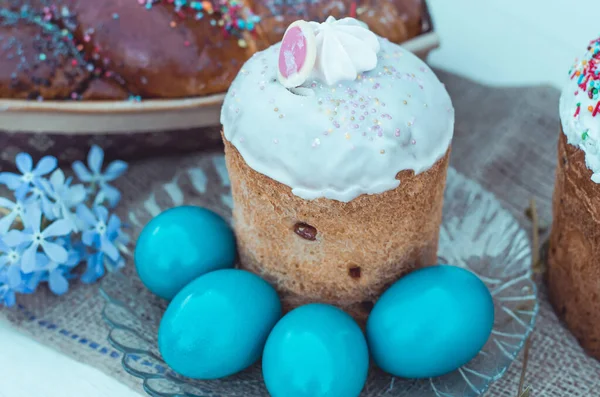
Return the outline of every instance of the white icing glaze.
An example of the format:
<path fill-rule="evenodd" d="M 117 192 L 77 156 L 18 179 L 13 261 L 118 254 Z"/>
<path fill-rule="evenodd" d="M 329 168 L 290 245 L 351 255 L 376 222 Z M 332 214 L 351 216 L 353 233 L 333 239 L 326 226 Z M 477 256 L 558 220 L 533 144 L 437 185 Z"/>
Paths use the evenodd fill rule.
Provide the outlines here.
<path fill-rule="evenodd" d="M 559 103 L 561 121 L 568 143 L 579 148 L 584 151 L 586 164 L 593 173 L 591 179 L 596 183 L 600 183 L 600 113 L 596 108 L 600 109 L 600 98 L 598 94 L 600 90 L 600 77 L 596 75 L 595 71 L 600 69 L 600 39 L 592 42 L 586 53 L 581 60 L 577 61 L 569 73 L 569 81 L 563 90 Z M 590 89 L 593 93 L 590 99 Z M 596 93 L 592 91 L 596 88 Z"/>
<path fill-rule="evenodd" d="M 426 171 L 446 153 L 453 135 L 454 111 L 448 92 L 427 65 L 411 53 L 384 39 L 378 38 L 381 49 L 378 55 L 378 65 L 371 71 L 360 74 L 356 80 L 341 82 L 332 87 L 315 81 L 305 83 L 300 89 L 287 90 L 277 80 L 278 45 L 256 54 L 245 64 L 226 95 L 221 116 L 225 136 L 238 150 L 248 165 L 255 170 L 292 188 L 294 194 L 304 199 L 326 198 L 347 202 L 363 194 L 378 194 L 398 187 L 400 183 L 395 176 L 402 170 Z"/>
<path fill-rule="evenodd" d="M 359 73 L 372 70 L 377 66 L 377 54 L 380 49 L 379 41 L 376 35 L 368 29 L 367 25 L 353 18 L 345 18 L 337 20 L 330 15 L 324 23 L 310 22 L 316 37 L 316 61 L 311 75 L 313 79 L 323 82 L 330 86 L 346 80 L 355 80 Z"/>

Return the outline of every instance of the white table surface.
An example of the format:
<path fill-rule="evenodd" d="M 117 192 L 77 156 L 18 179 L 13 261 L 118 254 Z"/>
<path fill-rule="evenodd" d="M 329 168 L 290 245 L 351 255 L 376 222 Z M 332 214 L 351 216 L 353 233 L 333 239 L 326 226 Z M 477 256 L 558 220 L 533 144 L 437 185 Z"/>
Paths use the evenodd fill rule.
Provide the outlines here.
<path fill-rule="evenodd" d="M 429 0 L 436 29 L 442 40 L 442 47 L 431 54 L 430 63 L 434 66 L 492 85 L 514 85 L 549 84 L 559 87 L 566 81 L 566 74 L 574 58 L 582 54 L 589 40 L 600 34 L 600 30 L 589 18 L 600 11 L 600 2 L 596 0 Z M 77 362 L 19 334 L 6 322 L 0 320 L 0 397 L 139 397 L 140 395 L 95 369 Z"/>

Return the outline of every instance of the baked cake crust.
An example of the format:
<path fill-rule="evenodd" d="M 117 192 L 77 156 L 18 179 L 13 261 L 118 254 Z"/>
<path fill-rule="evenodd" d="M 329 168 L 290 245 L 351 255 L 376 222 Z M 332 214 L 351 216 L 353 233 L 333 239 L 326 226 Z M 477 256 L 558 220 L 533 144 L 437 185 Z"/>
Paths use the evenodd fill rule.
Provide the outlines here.
<path fill-rule="evenodd" d="M 293 194 L 291 188 L 255 171 L 247 165 L 235 147 L 224 138 L 226 158 L 234 201 L 233 216 L 242 268 L 255 272 L 273 284 L 280 293 L 285 311 L 310 302 L 321 302 L 333 304 L 347 311 L 360 322 L 364 322 L 377 298 L 389 285 L 414 268 L 435 265 L 445 185 L 450 150 L 428 170 L 416 176 L 413 171 L 402 171 L 396 176 L 400 181 L 400 187 L 375 195 L 362 195 L 347 203 L 322 198 L 308 201 Z"/>
<path fill-rule="evenodd" d="M 224 20 L 219 6 L 230 2 L 210 1 L 188 2 L 185 9 L 177 10 L 174 4 L 165 0 L 148 1 L 150 8 L 136 0 L 0 0 L 0 98 L 100 100 L 154 98 L 180 98 L 222 93 L 227 89 L 243 64 L 255 51 L 264 49 L 280 40 L 290 21 L 298 19 L 323 20 L 329 15 L 340 17 L 353 15 L 369 24 L 373 31 L 399 43 L 421 34 L 425 14 L 425 6 L 422 0 L 313 0 L 309 2 L 297 0 L 249 0 L 237 2 L 244 6 L 242 14 L 253 13 L 261 18 L 255 29 L 226 32 L 220 24 Z M 190 10 L 191 3 L 209 7 L 213 12 Z M 237 14 L 226 7 L 225 14 Z"/>
<path fill-rule="evenodd" d="M 556 174 L 556 181 L 553 199 L 553 223 L 550 239 L 547 275 L 550 299 L 556 310 L 584 348 L 595 358 L 600 359 L 600 263 L 598 259 L 600 255 L 600 185 L 591 180 L 592 172 L 586 166 L 584 152 L 568 143 L 562 127 L 558 145 L 558 162 Z"/>

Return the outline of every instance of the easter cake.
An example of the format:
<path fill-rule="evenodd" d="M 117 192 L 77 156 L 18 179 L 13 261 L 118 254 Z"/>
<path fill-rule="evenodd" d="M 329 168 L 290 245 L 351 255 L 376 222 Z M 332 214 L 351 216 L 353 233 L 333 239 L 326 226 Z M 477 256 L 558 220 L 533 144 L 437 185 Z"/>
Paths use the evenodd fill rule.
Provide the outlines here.
<path fill-rule="evenodd" d="M 454 123 L 454 112 L 450 98 L 444 86 L 425 63 L 399 46 L 373 33 L 365 24 L 352 18 L 337 19 L 330 17 L 323 23 L 297 21 L 288 28 L 282 42 L 256 54 L 246 62 L 227 93 L 221 115 L 226 155 L 234 203 L 233 215 L 241 266 L 260 275 L 277 287 L 286 310 L 311 301 L 335 304 L 363 322 L 383 290 L 412 269 L 435 264 L 447 168 Z"/>
<path fill-rule="evenodd" d="M 225 92 L 242 65 L 254 52 L 279 41 L 286 27 L 292 20 L 302 17 L 323 21 L 329 13 L 337 17 L 353 15 L 369 24 L 377 32 L 396 42 L 403 42 L 430 29 L 424 0 L 219 0 L 203 1 L 181 0 L 0 0 L 0 98 L 37 99 L 105 100 L 155 98 L 181 98 Z"/>
<path fill-rule="evenodd" d="M 555 189 L 553 199 L 553 222 L 550 240 L 548 263 L 548 276 L 550 297 L 556 309 L 585 349 L 600 360 L 600 265 L 598 261 L 600 253 L 600 40 L 591 41 L 583 58 L 577 62 L 569 73 L 570 80 L 563 90 L 560 100 L 560 117 L 562 123 L 558 146 L 558 159 Z"/>

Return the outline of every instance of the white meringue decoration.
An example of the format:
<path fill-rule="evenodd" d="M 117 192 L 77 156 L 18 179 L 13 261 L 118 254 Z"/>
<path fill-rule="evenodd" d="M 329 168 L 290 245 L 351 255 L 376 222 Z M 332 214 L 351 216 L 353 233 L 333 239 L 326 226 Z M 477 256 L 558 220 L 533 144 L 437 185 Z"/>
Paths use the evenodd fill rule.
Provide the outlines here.
<path fill-rule="evenodd" d="M 342 81 L 351 81 L 356 79 L 359 73 L 375 69 L 377 65 L 377 54 L 380 49 L 380 44 L 376 35 L 368 29 L 367 25 L 353 18 L 348 17 L 338 20 L 330 15 L 324 23 L 311 22 L 316 38 L 316 61 L 310 77 L 331 86 Z"/>

